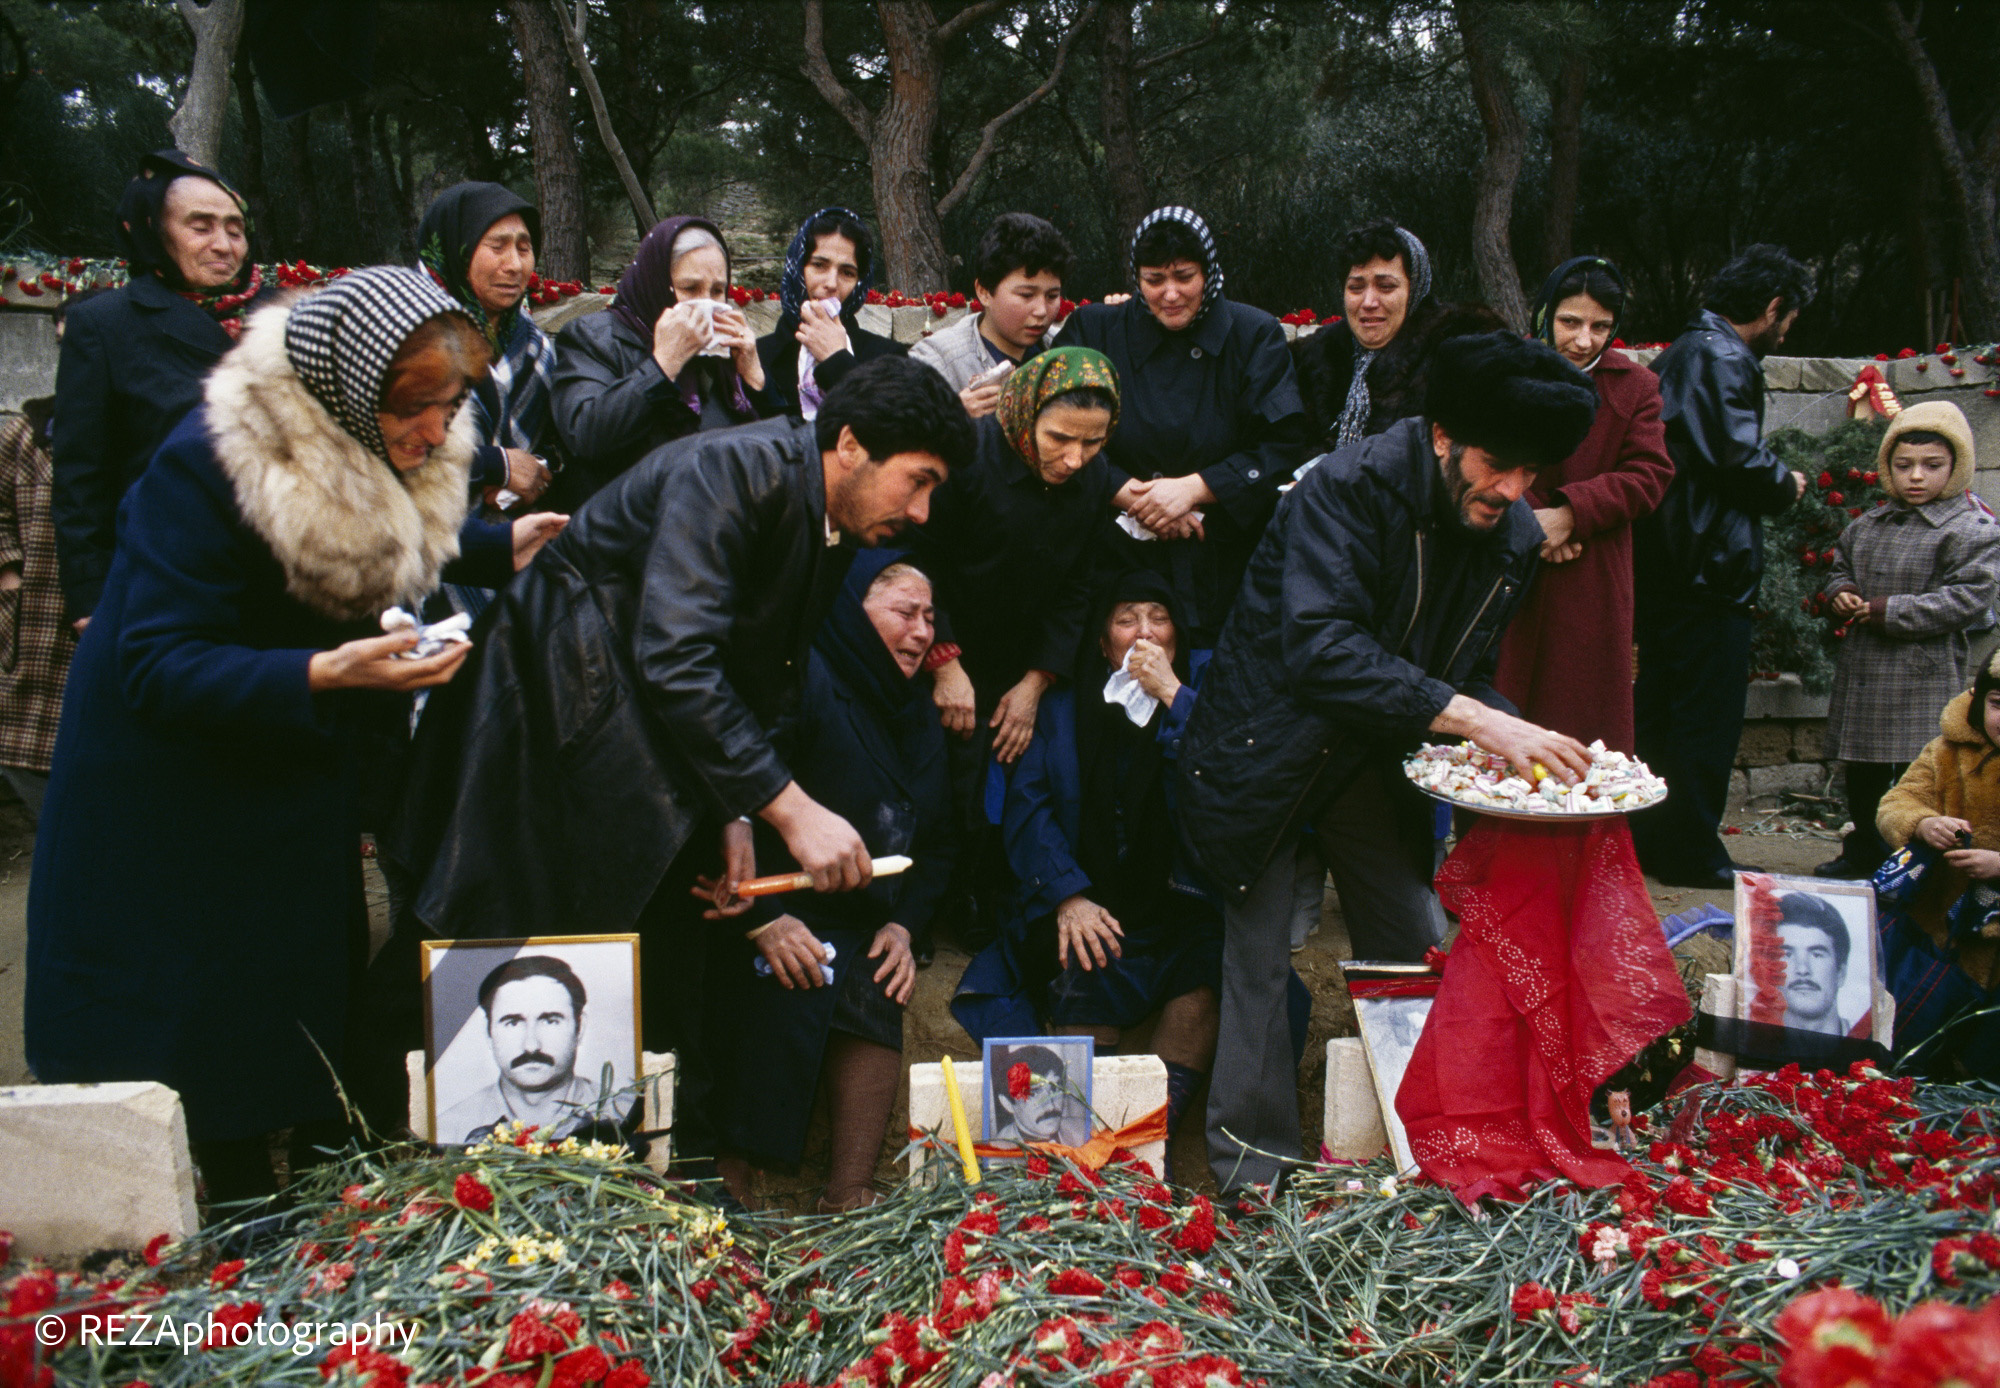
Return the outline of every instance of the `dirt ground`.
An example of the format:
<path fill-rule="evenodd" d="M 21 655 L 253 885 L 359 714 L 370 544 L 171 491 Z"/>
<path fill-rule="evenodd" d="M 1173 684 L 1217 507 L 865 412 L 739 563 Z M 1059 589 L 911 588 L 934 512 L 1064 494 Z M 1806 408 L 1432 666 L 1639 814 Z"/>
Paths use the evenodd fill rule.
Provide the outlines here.
<path fill-rule="evenodd" d="M 23 807 L 11 799 L 0 804 L 0 1085 L 33 1082 L 23 1051 L 22 1008 L 26 943 L 26 905 L 34 836 Z M 1308 1150 L 1317 1150 L 1321 1130 L 1326 1040 L 1355 1033 L 1354 1013 L 1337 965 L 1348 956 L 1347 936 L 1335 895 L 1326 893 L 1321 927 L 1293 959 L 1314 1000 L 1307 1052 L 1299 1076 L 1302 1136 Z M 940 947 L 931 966 L 919 973 L 915 995 L 905 1018 L 905 1064 L 931 1062 L 948 1053 L 957 1060 L 977 1061 L 979 1050 L 951 1018 L 947 1005 L 969 958 L 959 951 Z M 1740 861 L 1776 873 L 1805 874 L 1835 851 L 1831 835 L 1760 831 L 1758 817 L 1735 813 L 1728 821 L 1744 831 L 1729 840 Z M 759 1200 L 776 1208 L 809 1209 L 824 1177 L 826 1131 L 823 1113 L 816 1115 L 804 1165 L 795 1175 L 763 1174 L 759 1180 Z M 1170 1154 L 1175 1179 L 1200 1189 L 1212 1189 L 1203 1151 L 1198 1100 Z M 1727 893 L 1665 888 L 1649 880 L 1654 905 L 1663 918 L 1705 901 L 1729 910 Z M 880 1184 L 894 1183 L 900 1170 L 894 1160 L 907 1127 L 906 1102 L 900 1098 L 877 1172 Z M 370 909 L 379 935 L 386 929 L 386 891 L 369 864 Z M 1127 1049 L 1144 1050 L 1142 1034 Z"/>

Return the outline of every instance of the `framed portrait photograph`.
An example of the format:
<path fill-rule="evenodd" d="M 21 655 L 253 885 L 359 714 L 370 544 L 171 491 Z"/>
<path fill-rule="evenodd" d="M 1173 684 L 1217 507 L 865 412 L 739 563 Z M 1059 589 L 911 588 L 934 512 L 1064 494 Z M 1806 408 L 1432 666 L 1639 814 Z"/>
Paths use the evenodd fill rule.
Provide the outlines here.
<path fill-rule="evenodd" d="M 478 1143 L 502 1122 L 536 1125 L 551 1139 L 622 1124 L 635 1103 L 641 1072 L 639 936 L 623 934 L 423 942 L 422 960 L 425 1018 L 425 1075 L 432 1140 L 443 1147 Z"/>
<path fill-rule="evenodd" d="M 1435 997 L 1418 995 L 1359 996 L 1353 999 L 1364 1049 L 1370 1068 L 1373 1084 L 1399 1174 L 1417 1171 L 1404 1126 L 1396 1109 L 1396 1096 Z"/>
<path fill-rule="evenodd" d="M 1741 1019 L 1805 1032 L 1863 1040 L 1873 1039 L 1873 1007 L 1880 975 L 1876 944 L 1875 897 L 1871 883 L 1739 872 L 1734 888 L 1735 934 L 1734 967 Z"/>
<path fill-rule="evenodd" d="M 983 1139 L 989 1142 L 1052 1142 L 1078 1147 L 1088 1140 L 1092 1131 L 1091 1086 L 1095 1040 L 1087 1036 L 988 1038 L 983 1045 Z"/>

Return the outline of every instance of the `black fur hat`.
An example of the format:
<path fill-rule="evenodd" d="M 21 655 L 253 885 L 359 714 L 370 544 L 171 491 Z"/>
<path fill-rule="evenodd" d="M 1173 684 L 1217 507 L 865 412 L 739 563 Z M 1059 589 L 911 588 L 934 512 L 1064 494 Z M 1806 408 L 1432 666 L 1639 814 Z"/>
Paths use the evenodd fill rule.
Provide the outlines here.
<path fill-rule="evenodd" d="M 1424 405 L 1426 420 L 1442 426 L 1453 442 L 1483 449 L 1505 466 L 1549 467 L 1560 463 L 1576 451 L 1592 425 L 1598 398 L 1593 382 L 1548 345 L 1503 330 L 1448 339 L 1438 346 L 1429 367 Z"/>

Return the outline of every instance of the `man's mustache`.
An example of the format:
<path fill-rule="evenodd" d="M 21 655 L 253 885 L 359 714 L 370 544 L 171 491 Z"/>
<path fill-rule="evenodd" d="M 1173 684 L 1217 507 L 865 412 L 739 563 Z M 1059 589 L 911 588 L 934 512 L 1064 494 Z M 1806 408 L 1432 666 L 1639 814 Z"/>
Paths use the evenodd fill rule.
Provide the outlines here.
<path fill-rule="evenodd" d="M 1808 990 L 1816 994 L 1822 993 L 1823 989 L 1815 982 L 1809 979 L 1800 979 L 1787 984 L 1786 991 Z"/>
<path fill-rule="evenodd" d="M 525 1065 L 538 1064 L 553 1067 L 556 1063 L 552 1057 L 539 1051 L 528 1051 L 519 1055 L 509 1062 L 509 1068 L 519 1068 Z"/>

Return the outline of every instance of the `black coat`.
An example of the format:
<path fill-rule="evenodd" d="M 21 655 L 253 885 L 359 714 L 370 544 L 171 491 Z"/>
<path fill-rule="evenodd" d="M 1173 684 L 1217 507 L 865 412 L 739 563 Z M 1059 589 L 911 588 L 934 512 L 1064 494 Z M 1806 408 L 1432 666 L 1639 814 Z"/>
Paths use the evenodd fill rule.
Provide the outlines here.
<path fill-rule="evenodd" d="M 1763 570 L 1762 516 L 1781 514 L 1798 498 L 1789 470 L 1762 442 L 1765 385 L 1762 363 L 1724 317 L 1705 310 L 1651 366 L 1660 378 L 1662 417 L 1675 475 L 1658 509 L 1635 524 L 1635 580 L 1638 605 L 1662 598 L 1698 598 L 1745 609 L 1755 604 Z"/>
<path fill-rule="evenodd" d="M 1380 434 L 1398 419 L 1422 415 L 1428 364 L 1437 346 L 1449 337 L 1504 328 L 1503 320 L 1483 305 L 1429 301 L 1419 306 L 1388 346 L 1379 352 L 1368 368 L 1370 408 L 1363 435 Z M 1308 414 L 1312 453 L 1331 450 L 1353 378 L 1355 345 L 1349 324 L 1342 320 L 1292 342 L 1291 350 Z"/>
<path fill-rule="evenodd" d="M 1280 843 L 1333 800 L 1368 764 L 1381 764 L 1391 796 L 1383 811 L 1421 818 L 1426 805 L 1392 767 L 1458 692 L 1499 707 L 1510 707 L 1491 688 L 1500 637 L 1538 563 L 1541 530 L 1525 500 L 1515 502 L 1492 533 L 1475 535 L 1457 522 L 1422 421 L 1407 419 L 1324 460 L 1287 493 L 1255 554 L 1186 733 L 1179 804 L 1188 849 L 1227 901 L 1245 897 Z"/>
<path fill-rule="evenodd" d="M 661 445 L 703 430 L 751 422 L 761 413 L 758 397 L 750 397 L 753 414 L 738 414 L 724 399 L 705 397 L 701 416 L 690 409 L 678 385 L 666 378 L 652 354 L 652 343 L 615 312 L 601 311 L 571 322 L 557 337 L 552 405 L 555 425 L 571 461 L 550 504 L 573 507 Z M 712 359 L 696 358 L 685 370 L 702 370 Z"/>
<path fill-rule="evenodd" d="M 1065 676 L 1073 667 L 1092 595 L 1095 553 L 1115 486 L 1109 465 L 1101 454 L 1060 485 L 1049 485 L 1013 451 L 994 415 L 977 420 L 974 466 L 955 473 L 934 493 L 927 522 L 909 537 L 912 555 L 933 581 L 940 616 L 938 640 L 958 644 L 981 709 L 989 709 L 1031 668 Z"/>
<path fill-rule="evenodd" d="M 800 324 L 797 314 L 783 313 L 772 332 L 757 339 L 757 352 L 766 377 L 762 395 L 772 413 L 799 415 L 798 388 L 799 344 L 795 335 Z M 823 393 L 833 387 L 855 366 L 880 357 L 907 355 L 907 346 L 860 328 L 853 314 L 843 315 L 842 321 L 853 350 L 838 352 L 819 364 L 814 374 Z"/>
<path fill-rule="evenodd" d="M 115 550 L 118 505 L 172 429 L 201 400 L 203 379 L 235 340 L 209 314 L 150 274 L 117 289 L 80 304 L 67 316 L 59 360 L 52 436 L 54 462 L 52 512 L 57 533 L 59 570 L 67 611 L 72 619 L 94 612 Z"/>
<path fill-rule="evenodd" d="M 1086 306 L 1072 313 L 1054 345 L 1094 347 L 1110 358 L 1119 374 L 1121 418 L 1106 448 L 1114 492 L 1128 480 L 1199 474 L 1218 500 L 1205 509 L 1205 540 L 1135 541 L 1107 522 L 1100 543 L 1116 568 L 1148 567 L 1167 577 L 1188 623 L 1190 648 L 1212 646 L 1281 486 L 1307 455 L 1304 408 L 1281 327 L 1269 313 L 1221 298 L 1199 322 L 1182 332 L 1167 333 L 1137 296 L 1119 306 Z"/>
<path fill-rule="evenodd" d="M 390 853 L 423 881 L 413 904 L 419 920 L 438 935 L 486 937 L 628 931 L 697 826 L 756 812 L 793 779 L 771 735 L 800 705 L 808 647 L 854 552 L 826 545 L 822 460 L 810 426 L 776 420 L 687 439 L 652 452 L 598 493 L 494 602 L 474 630 L 475 650 L 454 680 L 431 696 L 416 739 L 409 789 Z"/>

